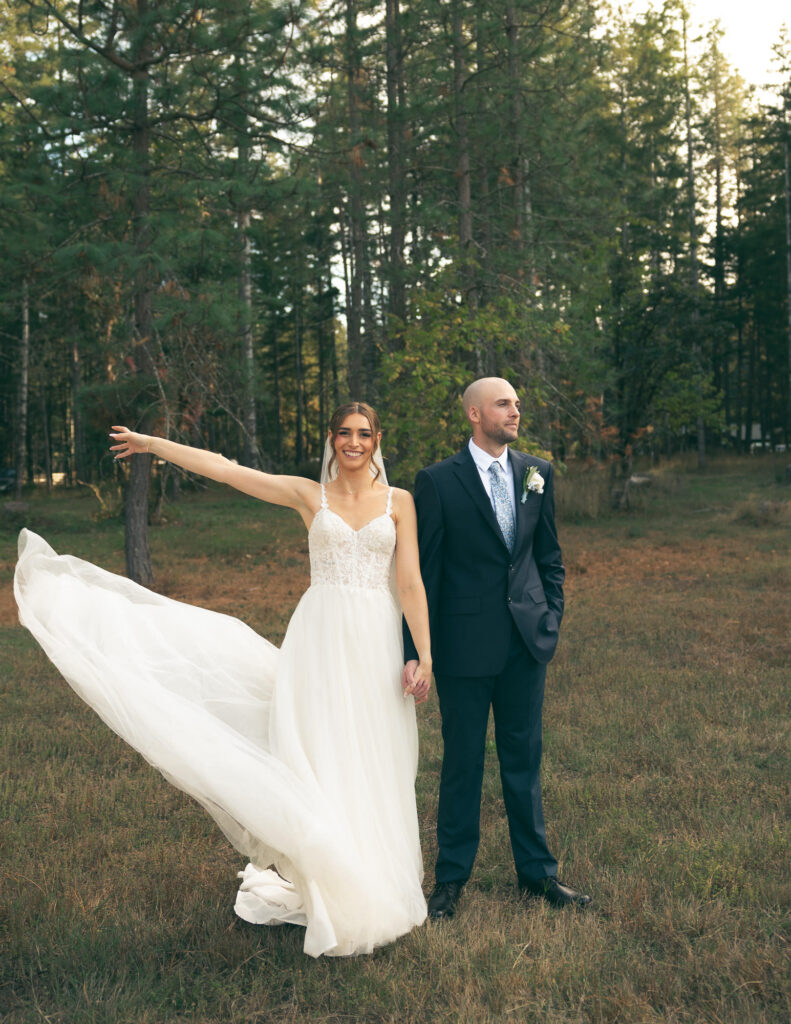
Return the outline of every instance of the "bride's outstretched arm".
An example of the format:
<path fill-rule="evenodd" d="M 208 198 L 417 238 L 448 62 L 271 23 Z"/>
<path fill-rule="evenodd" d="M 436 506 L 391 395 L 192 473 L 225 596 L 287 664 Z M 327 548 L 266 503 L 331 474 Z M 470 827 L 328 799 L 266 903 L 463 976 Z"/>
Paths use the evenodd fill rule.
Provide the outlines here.
<path fill-rule="evenodd" d="M 304 478 L 269 474 L 237 465 L 218 453 L 181 444 L 163 438 L 136 433 L 123 426 L 113 426 L 110 436 L 117 443 L 111 446 L 117 460 L 136 454 L 151 454 L 170 462 L 186 470 L 229 485 L 245 493 L 265 501 L 294 508 L 309 522 L 319 502 L 319 484 Z"/>
<path fill-rule="evenodd" d="M 396 548 L 396 581 L 401 607 L 415 645 L 419 660 L 406 683 L 406 692 L 414 694 L 416 703 L 420 703 L 427 698 L 430 685 L 432 666 L 428 609 L 425 591 L 420 571 L 416 513 L 413 498 L 407 491 L 396 489 L 394 493 L 394 508 L 396 515 L 397 543 Z"/>

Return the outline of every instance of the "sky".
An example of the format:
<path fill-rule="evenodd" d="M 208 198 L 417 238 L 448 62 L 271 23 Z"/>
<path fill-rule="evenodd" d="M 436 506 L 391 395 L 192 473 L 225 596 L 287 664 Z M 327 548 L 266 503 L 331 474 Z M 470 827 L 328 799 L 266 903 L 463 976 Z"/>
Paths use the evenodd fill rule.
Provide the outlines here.
<path fill-rule="evenodd" d="M 769 80 L 772 54 L 771 46 L 779 40 L 780 27 L 784 22 L 791 31 L 791 4 L 784 0 L 688 0 L 692 18 L 693 27 L 705 28 L 718 17 L 725 32 L 721 47 L 723 53 L 735 69 L 739 71 L 747 83 L 759 86 Z M 632 6 L 635 11 L 640 11 L 652 6 L 648 0 L 633 0 Z"/>

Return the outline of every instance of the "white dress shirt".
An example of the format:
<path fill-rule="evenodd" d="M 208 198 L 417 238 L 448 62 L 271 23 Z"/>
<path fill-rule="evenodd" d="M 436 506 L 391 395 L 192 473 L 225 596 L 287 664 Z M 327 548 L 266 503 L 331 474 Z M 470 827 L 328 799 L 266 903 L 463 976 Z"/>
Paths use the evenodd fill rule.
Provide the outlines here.
<path fill-rule="evenodd" d="M 502 470 L 514 512 L 516 515 L 516 500 L 514 480 L 508 457 L 508 449 L 507 445 L 499 458 L 495 458 L 478 446 L 471 437 L 468 447 L 477 468 L 482 482 L 490 501 L 492 501 L 490 467 L 494 462 L 499 462 Z"/>

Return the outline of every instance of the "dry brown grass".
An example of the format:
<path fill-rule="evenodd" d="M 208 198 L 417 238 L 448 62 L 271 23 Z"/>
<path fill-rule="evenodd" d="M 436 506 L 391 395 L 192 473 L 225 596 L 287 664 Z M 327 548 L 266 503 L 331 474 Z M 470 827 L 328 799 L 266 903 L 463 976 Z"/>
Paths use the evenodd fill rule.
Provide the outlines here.
<path fill-rule="evenodd" d="M 568 610 L 561 649 L 550 670 L 545 717 L 545 800 L 550 837 L 565 876 L 594 894 L 594 908 L 582 915 L 517 901 L 495 758 L 486 764 L 480 856 L 454 922 L 426 926 L 368 958 L 314 961 L 302 955 L 300 929 L 255 929 L 235 920 L 231 907 L 240 860 L 198 807 L 171 788 L 84 708 L 17 625 L 5 587 L 0 605 L 2 650 L 2 883 L 5 911 L 0 1009 L 6 1021 L 238 1024 L 242 1022 L 538 1022 L 548 1024 L 783 1024 L 791 1020 L 789 835 L 790 787 L 791 540 L 785 523 L 740 518 L 737 501 L 786 503 L 787 493 L 761 465 L 745 460 L 698 477 L 673 468 L 673 482 L 656 488 L 644 511 L 560 528 L 568 570 Z M 212 492 L 169 511 L 171 522 L 153 533 L 160 586 L 171 595 L 241 615 L 256 628 L 277 639 L 307 579 L 304 536 L 290 515 Z M 55 545 L 120 569 L 120 527 L 111 521 L 83 530 L 83 504 L 66 497 L 33 505 L 33 523 Z M 418 799 L 426 864 L 431 867 L 440 751 L 438 711 L 433 700 L 422 711 Z M 0 533 L 0 573 L 10 579 L 14 538 Z"/>

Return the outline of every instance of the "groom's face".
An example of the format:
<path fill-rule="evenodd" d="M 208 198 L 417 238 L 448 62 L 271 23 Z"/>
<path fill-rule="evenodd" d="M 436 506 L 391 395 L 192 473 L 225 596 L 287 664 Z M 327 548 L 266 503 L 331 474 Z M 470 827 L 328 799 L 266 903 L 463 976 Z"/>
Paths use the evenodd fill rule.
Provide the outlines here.
<path fill-rule="evenodd" d="M 516 441 L 520 419 L 520 402 L 513 388 L 504 381 L 500 384 L 493 385 L 485 392 L 478 407 L 479 429 L 488 440 L 500 446 Z"/>

